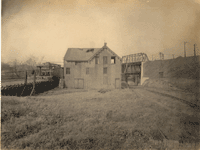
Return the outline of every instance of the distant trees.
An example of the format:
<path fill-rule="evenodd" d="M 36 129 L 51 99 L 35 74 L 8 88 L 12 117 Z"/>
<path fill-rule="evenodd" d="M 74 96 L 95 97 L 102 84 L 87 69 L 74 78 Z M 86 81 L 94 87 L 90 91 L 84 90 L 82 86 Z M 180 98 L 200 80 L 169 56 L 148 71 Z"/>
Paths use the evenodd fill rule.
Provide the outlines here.
<path fill-rule="evenodd" d="M 1 70 L 9 70 L 10 66 L 9 64 L 2 62 L 1 63 Z"/>
<path fill-rule="evenodd" d="M 40 57 L 42 58 L 38 58 L 36 57 L 31 55 L 23 64 L 27 71 L 28 70 L 35 70 L 38 65 L 41 65 L 42 60 L 43 62 L 44 56 Z"/>
<path fill-rule="evenodd" d="M 30 55 L 25 61 L 21 62 L 20 61 L 16 59 L 9 64 L 4 62 L 1 62 L 1 70 L 3 74 L 1 75 L 7 76 L 8 79 L 10 75 L 10 78 L 19 78 L 24 76 L 26 70 L 27 72 L 28 70 L 28 75 L 32 74 L 31 73 L 31 70 L 35 70 L 37 67 L 37 65 L 40 65 L 44 58 L 44 56 L 40 58 L 38 58 L 32 55 Z"/>
<path fill-rule="evenodd" d="M 19 61 L 15 59 L 12 63 L 13 64 L 12 69 L 13 67 L 13 72 L 19 79 L 20 75 L 20 71 L 24 70 L 23 69 L 23 68 Z"/>

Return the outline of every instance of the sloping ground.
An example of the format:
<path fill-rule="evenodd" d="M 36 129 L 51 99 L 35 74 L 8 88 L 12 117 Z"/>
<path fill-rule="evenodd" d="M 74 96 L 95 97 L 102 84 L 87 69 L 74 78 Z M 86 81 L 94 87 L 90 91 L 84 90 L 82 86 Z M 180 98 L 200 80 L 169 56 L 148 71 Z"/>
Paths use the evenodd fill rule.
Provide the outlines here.
<path fill-rule="evenodd" d="M 163 80 L 165 79 L 160 79 L 158 78 L 156 79 L 147 79 L 143 84 L 144 87 L 149 87 L 158 88 L 167 89 L 176 90 L 179 89 L 175 87 L 177 86 L 175 86 L 171 83 L 167 81 Z"/>
<path fill-rule="evenodd" d="M 148 87 L 160 89 L 171 90 L 179 90 L 192 93 L 195 94 L 193 95 L 198 94 L 199 96 L 200 92 L 200 80 L 194 79 L 178 78 L 156 78 L 158 79 L 152 78 L 154 79 L 147 79 L 143 84 L 144 87 Z"/>
<path fill-rule="evenodd" d="M 163 77 L 168 78 L 180 78 L 195 79 L 199 79 L 200 75 L 200 56 L 196 57 L 185 57 L 187 58 L 179 57 L 175 59 L 163 60 L 161 60 L 149 61 L 145 63 L 144 62 L 143 68 L 144 66 L 144 77 L 155 78 L 159 78 L 159 72 L 163 72 Z"/>
<path fill-rule="evenodd" d="M 44 94 L 40 96 L 26 97 L 21 98 L 17 97 L 6 97 L 2 96 L 2 113 L 1 117 L 2 127 L 1 138 L 2 148 L 15 149 L 22 149 L 26 148 L 35 149 L 148 149 L 152 148 L 159 149 L 165 149 L 170 147 L 163 145 L 162 141 L 167 137 L 168 140 L 174 140 L 178 142 L 184 141 L 183 142 L 188 143 L 195 140 L 188 134 L 193 134 L 197 143 L 199 140 L 195 133 L 199 133 L 192 130 L 195 127 L 184 125 L 188 116 L 190 119 L 193 115 L 193 108 L 179 101 L 177 101 L 167 97 L 154 94 L 143 89 L 118 89 L 102 93 L 94 90 L 92 91 L 81 91 L 78 93 L 72 93 L 67 89 L 59 90 L 57 90 L 45 96 Z M 158 140 L 162 143 L 156 145 L 154 140 Z"/>
<path fill-rule="evenodd" d="M 152 90 L 157 93 L 164 94 L 164 95 L 166 94 L 174 97 L 182 101 L 190 102 L 199 106 L 200 108 L 200 90 L 199 86 L 200 84 L 200 80 L 196 81 L 198 80 L 187 79 L 181 78 L 178 79 L 174 78 L 168 79 L 170 78 L 162 78 L 158 79 L 149 79 L 144 82 L 143 85 L 144 88 L 152 91 Z"/>

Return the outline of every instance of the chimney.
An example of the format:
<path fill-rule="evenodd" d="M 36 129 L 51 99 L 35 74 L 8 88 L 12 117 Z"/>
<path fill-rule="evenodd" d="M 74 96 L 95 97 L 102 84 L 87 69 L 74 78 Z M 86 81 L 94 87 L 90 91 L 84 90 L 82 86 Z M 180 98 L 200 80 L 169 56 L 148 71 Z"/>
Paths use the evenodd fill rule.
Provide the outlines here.
<path fill-rule="evenodd" d="M 107 45 L 106 41 L 104 44 L 104 47 L 108 46 Z"/>

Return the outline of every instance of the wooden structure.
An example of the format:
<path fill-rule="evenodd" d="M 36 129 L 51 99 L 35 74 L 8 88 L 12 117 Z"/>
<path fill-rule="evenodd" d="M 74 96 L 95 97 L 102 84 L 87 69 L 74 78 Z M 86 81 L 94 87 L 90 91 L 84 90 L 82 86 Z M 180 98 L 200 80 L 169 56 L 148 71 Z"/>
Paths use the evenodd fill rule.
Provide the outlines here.
<path fill-rule="evenodd" d="M 121 88 L 121 58 L 116 54 L 109 48 L 107 47 L 106 42 L 102 48 L 68 48 L 64 58 L 64 74 L 65 86 L 68 88 L 97 89 L 106 88 Z"/>
<path fill-rule="evenodd" d="M 63 68 L 62 70 L 61 65 L 56 64 L 48 62 L 44 63 L 42 65 L 38 65 L 37 68 L 39 68 L 39 76 L 56 76 L 62 78 L 63 76 Z"/>
<path fill-rule="evenodd" d="M 148 56 L 144 53 L 135 53 L 137 54 L 133 54 L 127 55 L 122 57 L 122 64 L 128 63 L 141 62 L 149 61 Z"/>
<path fill-rule="evenodd" d="M 141 64 L 142 62 L 149 61 L 148 56 L 144 53 L 138 53 L 134 54 L 128 55 L 122 57 L 122 79 L 126 81 L 127 83 L 129 79 L 132 81 L 137 85 L 142 81 L 140 81 L 141 79 Z"/>

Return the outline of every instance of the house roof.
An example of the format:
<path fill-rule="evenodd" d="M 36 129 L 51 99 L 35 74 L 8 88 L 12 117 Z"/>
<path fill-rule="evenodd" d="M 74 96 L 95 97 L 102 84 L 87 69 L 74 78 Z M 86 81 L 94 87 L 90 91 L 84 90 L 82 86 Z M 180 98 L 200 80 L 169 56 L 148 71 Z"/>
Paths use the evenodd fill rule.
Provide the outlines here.
<path fill-rule="evenodd" d="M 65 55 L 64 60 L 71 61 L 88 61 L 92 59 L 96 54 L 100 53 L 103 49 L 103 48 L 107 48 L 110 51 L 115 55 L 121 59 L 119 56 L 109 49 L 106 45 L 106 42 L 105 45 L 101 48 L 68 48 L 68 49 Z"/>
<path fill-rule="evenodd" d="M 65 56 L 65 60 L 72 61 L 87 61 L 97 52 L 102 48 L 68 48 L 68 49 Z"/>
<path fill-rule="evenodd" d="M 61 66 L 60 64 L 56 64 L 48 62 L 46 62 L 42 64 L 37 66 L 38 67 L 50 67 L 48 66 L 56 67 L 54 66 L 58 67 L 62 67 Z"/>

